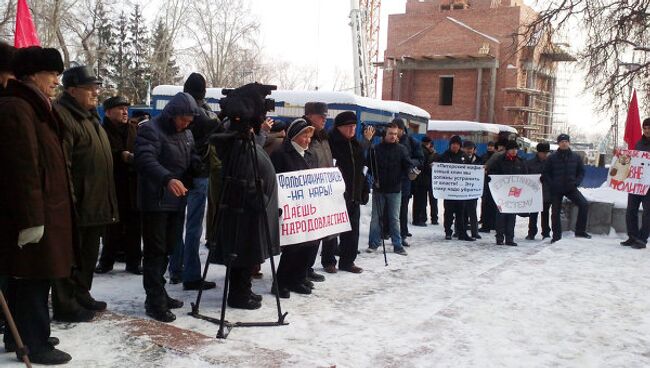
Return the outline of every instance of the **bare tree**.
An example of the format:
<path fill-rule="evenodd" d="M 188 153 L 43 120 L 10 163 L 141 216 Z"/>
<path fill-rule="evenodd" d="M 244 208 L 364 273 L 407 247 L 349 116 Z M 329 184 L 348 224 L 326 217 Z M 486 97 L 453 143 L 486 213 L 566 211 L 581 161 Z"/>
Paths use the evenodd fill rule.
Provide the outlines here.
<path fill-rule="evenodd" d="M 629 89 L 633 85 L 639 89 L 650 90 L 650 35 L 648 31 L 650 24 L 650 0 L 550 0 L 545 8 L 525 26 L 519 35 L 519 42 L 526 43 L 540 35 L 546 38 L 547 43 L 559 32 L 572 32 L 574 26 L 586 36 L 586 43 L 578 52 L 579 61 L 586 71 L 586 88 L 592 91 L 601 110 L 609 110 L 621 101 L 622 94 L 627 98 Z M 646 93 L 644 97 L 647 107 L 650 97 Z"/>
<path fill-rule="evenodd" d="M 16 3 L 15 0 L 0 0 L 0 11 L 3 13 L 0 13 L 0 36 L 4 39 L 10 39 L 14 32 L 15 18 Z"/>

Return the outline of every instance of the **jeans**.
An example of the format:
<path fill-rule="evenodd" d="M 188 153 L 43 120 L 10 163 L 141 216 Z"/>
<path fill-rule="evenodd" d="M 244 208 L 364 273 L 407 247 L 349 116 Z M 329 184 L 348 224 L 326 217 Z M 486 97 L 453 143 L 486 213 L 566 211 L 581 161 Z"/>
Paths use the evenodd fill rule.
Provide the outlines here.
<path fill-rule="evenodd" d="M 645 243 L 648 238 L 650 230 L 650 193 L 643 195 L 628 194 L 628 203 L 626 213 L 626 217 L 627 233 L 629 237 L 637 239 Z M 642 224 L 640 230 L 638 226 L 638 211 L 641 204 L 643 207 Z"/>
<path fill-rule="evenodd" d="M 399 217 L 402 197 L 400 193 L 383 193 L 375 190 L 372 197 L 372 214 L 369 235 L 369 247 L 374 248 L 378 248 L 381 243 L 381 226 L 380 217 L 384 215 L 384 208 L 386 208 L 389 230 L 394 250 L 398 250 L 402 249 L 402 241 L 400 231 Z"/>
<path fill-rule="evenodd" d="M 173 254 L 170 259 L 170 264 L 169 269 L 170 275 L 182 275 L 182 282 L 191 282 L 201 280 L 202 276 L 201 271 L 201 264 L 199 254 L 199 248 L 203 231 L 203 220 L 205 212 L 208 184 L 208 178 L 193 178 L 193 188 L 189 190 L 187 200 L 187 209 L 185 225 L 185 238 L 183 241 L 183 235 L 182 226 L 177 235 L 177 244 Z"/>
<path fill-rule="evenodd" d="M 575 231 L 576 234 L 584 233 L 586 230 L 588 215 L 588 203 L 587 201 L 577 188 L 568 192 L 560 194 L 553 194 L 552 203 L 552 217 L 551 219 L 553 235 L 553 239 L 557 240 L 562 238 L 562 231 L 560 219 L 560 215 L 563 197 L 567 197 L 578 209 L 578 213 Z"/>

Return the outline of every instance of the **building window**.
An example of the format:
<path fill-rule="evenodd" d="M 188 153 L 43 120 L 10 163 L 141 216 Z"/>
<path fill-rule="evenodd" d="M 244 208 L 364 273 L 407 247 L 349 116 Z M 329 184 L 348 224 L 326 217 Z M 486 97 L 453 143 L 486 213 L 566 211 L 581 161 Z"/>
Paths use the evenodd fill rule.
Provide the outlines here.
<path fill-rule="evenodd" d="M 452 105 L 453 99 L 453 90 L 454 80 L 453 76 L 444 76 L 440 78 L 440 86 L 439 101 L 439 105 L 449 106 Z"/>

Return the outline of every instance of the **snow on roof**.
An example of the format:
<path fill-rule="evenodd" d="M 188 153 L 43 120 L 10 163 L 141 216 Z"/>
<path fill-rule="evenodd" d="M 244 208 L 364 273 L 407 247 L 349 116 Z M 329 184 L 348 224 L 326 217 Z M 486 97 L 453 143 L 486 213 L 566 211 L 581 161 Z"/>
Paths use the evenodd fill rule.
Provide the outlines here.
<path fill-rule="evenodd" d="M 306 102 L 315 101 L 324 102 L 328 104 L 345 104 L 363 106 L 369 108 L 386 111 L 394 113 L 402 113 L 425 118 L 430 118 L 430 114 L 424 110 L 416 106 L 400 101 L 381 100 L 359 96 L 349 92 L 319 91 L 287 90 L 277 90 L 272 92 L 270 98 L 274 99 L 278 102 L 284 102 L 291 105 L 304 106 Z M 152 95 L 165 96 L 172 96 L 182 91 L 182 86 L 161 85 L 154 88 Z M 221 92 L 222 88 L 207 88 L 206 97 L 209 98 L 219 99 L 225 96 Z"/>
<path fill-rule="evenodd" d="M 493 124 L 489 124 L 476 122 L 457 120 L 429 120 L 428 127 L 427 131 L 486 131 L 491 133 L 498 134 L 500 130 Z"/>
<path fill-rule="evenodd" d="M 502 132 L 507 132 L 515 134 L 518 134 L 518 130 L 508 125 L 498 124 L 490 124 L 494 126 L 495 126 Z"/>
<path fill-rule="evenodd" d="M 447 19 L 469 30 L 482 36 L 483 37 L 488 39 L 496 43 L 500 44 L 499 40 L 493 37 L 479 31 L 456 19 L 451 17 L 447 17 Z"/>

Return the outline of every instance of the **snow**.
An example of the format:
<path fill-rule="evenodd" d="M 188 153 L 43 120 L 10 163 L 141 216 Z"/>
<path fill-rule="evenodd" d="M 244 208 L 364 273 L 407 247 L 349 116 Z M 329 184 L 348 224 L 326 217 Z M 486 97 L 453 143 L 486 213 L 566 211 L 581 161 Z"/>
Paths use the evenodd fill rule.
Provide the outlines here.
<path fill-rule="evenodd" d="M 342 104 L 355 105 L 396 113 L 403 113 L 428 119 L 431 116 L 425 110 L 413 105 L 399 101 L 381 100 L 359 96 L 349 92 L 319 91 L 289 90 L 277 90 L 272 92 L 270 98 L 276 99 L 276 102 L 284 102 L 291 105 L 304 106 L 306 102 L 317 101 L 324 102 L 330 104 Z M 172 96 L 182 91 L 182 86 L 163 85 L 153 88 L 153 96 Z M 221 93 L 222 88 L 208 88 L 206 94 L 207 98 L 219 99 L 225 96 Z"/>
<path fill-rule="evenodd" d="M 495 246 L 493 233 L 476 242 L 443 241 L 442 226 L 410 227 L 413 236 L 407 257 L 395 255 L 387 241 L 389 266 L 385 268 L 382 254 L 361 254 L 356 263 L 366 271 L 359 275 L 340 272 L 319 283 L 311 296 L 293 294 L 281 303 L 291 325 L 279 327 L 234 328 L 227 340 L 214 339 L 190 355 L 159 347 L 151 338 L 131 336 L 125 324 L 105 319 L 85 324 L 53 324 L 53 335 L 61 338 L 61 349 L 72 354 L 73 360 L 67 367 L 452 367 L 650 367 L 650 293 L 645 282 L 650 276 L 650 259 L 646 250 L 639 251 L 617 245 L 623 235 L 597 236 L 590 240 L 576 239 L 567 231 L 562 241 L 552 244 L 547 241 L 526 241 L 527 219 L 517 218 L 516 239 L 518 247 Z M 96 276 L 92 293 L 99 299 L 106 300 L 112 313 L 146 319 L 143 308 L 144 296 L 141 277 L 114 270 L 111 274 Z M 270 294 L 270 272 L 268 261 L 263 268 L 264 278 L 253 282 L 254 291 L 264 296 L 262 309 L 255 311 L 228 310 L 227 318 L 232 321 L 277 320 L 274 298 Z M 175 312 L 179 318 L 170 325 L 211 336 L 216 334 L 217 326 L 185 315 L 197 293 L 183 291 L 181 285 L 167 285 L 170 295 L 185 301 L 186 307 Z M 200 311 L 211 316 L 218 316 L 222 288 L 205 292 Z M 362 207 L 360 249 L 367 245 L 370 205 Z M 0 354 L 0 367 L 22 367 L 12 354 Z M 208 278 L 222 285 L 224 271 L 223 267 L 211 266 Z M 206 256 L 205 248 L 201 247 L 202 259 Z"/>
<path fill-rule="evenodd" d="M 429 120 L 427 131 L 449 131 L 453 132 L 460 131 L 474 131 L 487 132 L 497 134 L 499 133 L 499 128 L 492 124 L 488 124 L 468 121 L 456 120 Z"/>
<path fill-rule="evenodd" d="M 611 188 L 607 186 L 607 180 L 601 187 L 597 188 L 580 188 L 581 193 L 584 195 L 587 200 L 594 202 L 612 203 L 614 206 L 614 208 L 627 208 L 628 193 L 624 192 L 618 191 Z"/>

